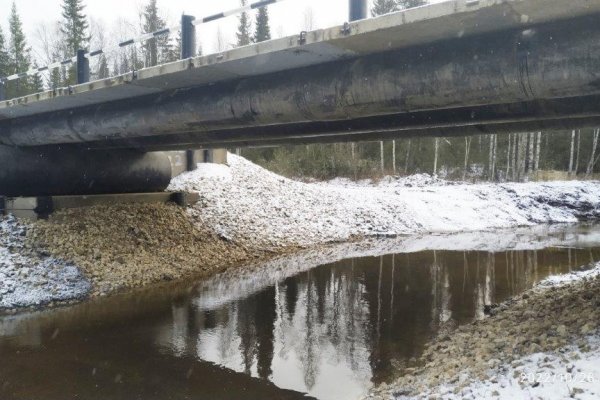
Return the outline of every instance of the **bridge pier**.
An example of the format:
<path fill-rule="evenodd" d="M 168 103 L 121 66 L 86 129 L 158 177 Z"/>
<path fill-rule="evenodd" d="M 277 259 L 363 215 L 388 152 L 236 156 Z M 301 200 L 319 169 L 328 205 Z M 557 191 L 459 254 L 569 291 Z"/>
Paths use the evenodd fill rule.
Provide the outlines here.
<path fill-rule="evenodd" d="M 166 190 L 171 178 L 171 164 L 166 154 L 161 152 L 147 153 L 131 150 L 110 150 L 106 151 L 84 150 L 74 147 L 28 148 L 19 148 L 0 146 L 0 196 L 16 197 L 21 196 L 45 196 L 159 192 Z"/>

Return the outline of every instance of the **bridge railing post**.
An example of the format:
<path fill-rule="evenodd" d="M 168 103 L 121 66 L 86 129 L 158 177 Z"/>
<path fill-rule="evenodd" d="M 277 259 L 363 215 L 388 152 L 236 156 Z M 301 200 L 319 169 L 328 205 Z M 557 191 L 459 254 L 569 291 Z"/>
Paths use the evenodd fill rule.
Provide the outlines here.
<path fill-rule="evenodd" d="M 181 59 L 184 60 L 196 56 L 196 28 L 193 22 L 196 18 L 194 16 L 186 15 L 182 15 L 181 24 Z M 188 149 L 190 150 L 186 150 L 186 170 L 189 171 L 195 170 L 198 162 L 196 155 L 196 150 Z"/>
<path fill-rule="evenodd" d="M 187 15 L 182 15 L 181 24 L 181 59 L 185 59 L 193 57 L 196 55 L 196 28 L 193 22 L 195 19 L 195 17 Z"/>
<path fill-rule="evenodd" d="M 0 101 L 6 100 L 6 91 L 5 82 L 2 80 L 0 80 Z"/>
<path fill-rule="evenodd" d="M 79 49 L 81 50 L 77 50 L 76 57 L 77 55 L 76 75 L 77 73 L 77 84 L 81 84 L 84 83 L 89 82 L 90 78 L 90 72 L 89 59 L 85 55 L 87 51 Z"/>
<path fill-rule="evenodd" d="M 355 21 L 367 18 L 367 0 L 349 0 L 349 21 Z"/>

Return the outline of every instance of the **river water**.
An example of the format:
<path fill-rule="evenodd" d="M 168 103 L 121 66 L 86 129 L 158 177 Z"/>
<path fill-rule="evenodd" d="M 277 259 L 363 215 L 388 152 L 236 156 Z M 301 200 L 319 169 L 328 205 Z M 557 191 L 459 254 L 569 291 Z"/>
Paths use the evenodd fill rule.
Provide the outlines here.
<path fill-rule="evenodd" d="M 596 226 L 571 226 L 544 232 L 543 236 L 553 236 L 550 242 L 531 231 L 526 240 L 539 243 L 528 250 L 475 250 L 463 251 L 448 237 L 448 250 L 407 251 L 402 245 L 388 254 L 363 256 L 342 249 L 333 262 L 317 264 L 321 258 L 313 256 L 285 258 L 245 273 L 234 271 L 203 282 L 169 285 L 111 297 L 57 310 L 0 317 L 0 399 L 284 399 L 290 398 L 351 399 L 364 395 L 373 385 L 390 379 L 394 370 L 420 354 L 428 340 L 441 328 L 454 326 L 485 317 L 484 308 L 518 294 L 548 276 L 585 269 L 600 258 L 600 228 Z M 493 239 L 502 244 L 508 233 L 498 233 Z M 524 247 L 512 240 L 509 248 Z"/>

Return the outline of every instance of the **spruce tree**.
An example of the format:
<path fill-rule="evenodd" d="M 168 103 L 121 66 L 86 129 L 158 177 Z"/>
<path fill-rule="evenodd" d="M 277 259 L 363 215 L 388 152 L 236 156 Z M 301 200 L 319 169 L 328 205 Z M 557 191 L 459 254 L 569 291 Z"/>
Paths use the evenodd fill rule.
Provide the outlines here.
<path fill-rule="evenodd" d="M 30 48 L 27 47 L 26 40 L 23 30 L 22 23 L 18 14 L 15 2 L 13 1 L 9 23 L 10 38 L 9 45 L 9 74 L 26 72 L 30 67 L 31 63 Z M 6 94 L 8 98 L 20 97 L 30 93 L 29 80 L 25 77 L 8 83 L 6 90 Z"/>
<path fill-rule="evenodd" d="M 428 0 L 398 0 L 398 6 L 402 9 L 408 9 L 421 6 L 428 4 Z"/>
<path fill-rule="evenodd" d="M 70 58 L 74 56 L 78 50 L 87 50 L 90 38 L 87 33 L 88 27 L 88 23 L 86 20 L 86 16 L 83 12 L 85 7 L 82 0 L 63 0 L 62 11 L 61 33 L 65 36 L 65 52 L 62 56 L 63 59 Z M 63 72 L 62 85 L 65 86 L 76 84 L 76 67 L 73 66 Z"/>
<path fill-rule="evenodd" d="M 103 53 L 99 58 L 98 67 L 97 78 L 100 79 L 104 79 L 109 77 L 110 73 L 106 56 Z"/>
<path fill-rule="evenodd" d="M 254 38 L 254 42 L 261 42 L 272 39 L 271 38 L 268 12 L 266 7 L 264 7 L 259 9 L 256 18 L 256 28 Z"/>
<path fill-rule="evenodd" d="M 243 46 L 247 45 L 251 43 L 250 31 L 251 25 L 250 27 L 250 22 L 248 14 L 243 11 L 239 18 L 238 32 L 236 33 L 237 39 L 237 46 Z M 247 0 L 241 0 L 241 6 L 247 6 Z"/>
<path fill-rule="evenodd" d="M 0 78 L 3 78 L 9 75 L 9 68 L 10 60 L 9 55 L 7 49 L 7 45 L 5 37 L 2 29 L 0 25 Z"/>
<path fill-rule="evenodd" d="M 371 12 L 372 16 L 375 17 L 381 15 L 387 14 L 399 10 L 397 0 L 375 0 L 372 7 Z"/>
<path fill-rule="evenodd" d="M 73 57 L 79 49 L 87 49 L 90 38 L 87 33 L 88 27 L 86 16 L 83 12 L 85 7 L 82 0 L 63 0 L 62 11 L 63 20 L 61 24 L 61 31 L 65 36 L 68 53 L 64 56 Z"/>
<path fill-rule="evenodd" d="M 169 55 L 170 45 L 168 36 L 164 35 L 159 37 L 150 39 L 143 44 L 144 61 L 146 66 L 154 66 L 164 61 L 168 61 Z M 148 4 L 145 7 L 142 16 L 143 20 L 142 29 L 144 33 L 154 32 L 166 28 L 166 22 L 159 16 L 157 4 L 157 0 L 149 0 Z"/>
<path fill-rule="evenodd" d="M 38 93 L 44 91 L 44 84 L 41 75 L 37 73 L 31 77 L 30 88 L 30 92 L 33 93 Z M 34 62 L 33 67 L 37 69 L 38 65 Z"/>

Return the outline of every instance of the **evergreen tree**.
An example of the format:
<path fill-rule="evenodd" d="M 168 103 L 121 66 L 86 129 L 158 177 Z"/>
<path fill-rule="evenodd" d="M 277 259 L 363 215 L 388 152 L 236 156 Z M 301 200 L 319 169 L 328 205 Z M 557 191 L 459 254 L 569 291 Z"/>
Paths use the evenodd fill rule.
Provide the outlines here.
<path fill-rule="evenodd" d="M 85 7 L 82 0 L 63 0 L 62 10 L 63 9 L 62 15 L 63 19 L 61 27 L 61 31 L 65 36 L 68 53 L 64 56 L 73 57 L 79 49 L 87 49 L 90 38 L 87 34 L 88 27 L 88 23 L 86 20 L 86 15 L 82 13 Z"/>
<path fill-rule="evenodd" d="M 375 17 L 381 15 L 387 14 L 396 11 L 398 11 L 398 7 L 397 0 L 375 0 L 372 7 L 371 12 L 372 16 Z"/>
<path fill-rule="evenodd" d="M 63 20 L 61 23 L 61 32 L 64 36 L 65 40 L 65 53 L 61 58 L 66 59 L 74 56 L 79 49 L 84 50 L 88 48 L 90 38 L 87 33 L 88 25 L 85 14 L 83 14 L 84 7 L 83 0 L 63 0 L 62 11 Z M 76 83 L 76 67 L 73 66 L 63 72 L 63 86 L 72 85 Z"/>
<path fill-rule="evenodd" d="M 250 31 L 251 27 L 249 17 L 246 12 L 242 12 L 239 18 L 238 32 L 236 33 L 237 39 L 237 46 L 243 46 L 247 45 L 251 43 Z M 247 6 L 247 0 L 241 0 L 241 6 Z"/>
<path fill-rule="evenodd" d="M 98 67 L 97 78 L 100 79 L 104 79 L 109 77 L 110 73 L 106 56 L 103 53 L 99 58 Z"/>
<path fill-rule="evenodd" d="M 27 47 L 25 36 L 23 30 L 22 23 L 18 14 L 15 2 L 13 1 L 9 23 L 10 38 L 9 45 L 9 65 L 8 72 L 11 74 L 25 72 L 30 68 L 31 63 L 30 48 Z M 7 98 L 11 98 L 23 96 L 31 92 L 28 78 L 23 78 L 9 82 L 6 88 L 6 92 Z"/>
<path fill-rule="evenodd" d="M 37 73 L 31 77 L 30 90 L 31 93 L 38 93 L 44 91 L 44 84 L 41 75 Z M 38 65 L 34 63 L 33 67 L 37 69 Z"/>
<path fill-rule="evenodd" d="M 397 2 L 400 9 L 408 9 L 425 5 L 429 2 L 426 0 L 398 0 Z"/>
<path fill-rule="evenodd" d="M 3 32 L 0 26 L 0 78 L 3 78 L 9 75 L 9 68 L 10 60 L 9 55 L 7 51 L 6 44 L 6 40 Z"/>
<path fill-rule="evenodd" d="M 143 46 L 144 60 L 146 66 L 154 66 L 165 61 L 168 61 L 169 55 L 170 45 L 168 36 L 164 35 L 159 37 L 151 39 L 145 42 Z M 166 23 L 159 15 L 157 5 L 157 0 L 149 0 L 148 4 L 145 7 L 142 16 L 143 20 L 142 29 L 144 33 L 154 32 L 166 28 Z"/>
<path fill-rule="evenodd" d="M 268 12 L 266 7 L 264 7 L 259 9 L 256 18 L 256 28 L 254 38 L 254 42 L 261 42 L 272 39 L 271 38 Z"/>

